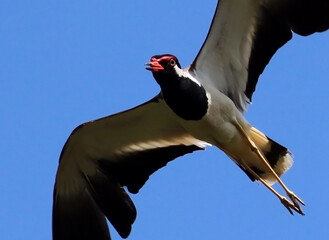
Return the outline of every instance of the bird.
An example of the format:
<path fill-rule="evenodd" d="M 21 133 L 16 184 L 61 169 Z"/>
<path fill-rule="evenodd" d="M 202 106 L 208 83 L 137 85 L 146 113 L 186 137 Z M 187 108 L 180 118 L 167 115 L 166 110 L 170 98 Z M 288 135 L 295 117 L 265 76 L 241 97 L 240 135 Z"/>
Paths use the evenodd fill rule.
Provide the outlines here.
<path fill-rule="evenodd" d="M 53 196 L 52 231 L 54 240 L 94 239 L 107 240 L 111 238 L 106 218 L 122 238 L 128 237 L 136 217 L 136 209 L 127 191 L 136 195 L 153 173 L 178 157 L 213 146 L 222 150 L 251 180 L 260 182 L 272 192 L 290 213 L 304 214 L 301 206 L 305 202 L 286 186 L 280 178 L 293 164 L 292 154 L 287 148 L 276 142 L 254 127 L 244 117 L 260 76 L 276 51 L 289 41 L 294 33 L 303 36 L 325 31 L 329 28 L 329 1 L 321 0 L 218 0 L 209 31 L 196 57 L 188 67 L 182 68 L 177 57 L 172 54 L 164 54 L 154 55 L 146 65 L 146 70 L 150 71 L 160 88 L 160 92 L 150 100 L 131 109 L 81 124 L 72 131 L 61 152 L 55 182 Z M 277 181 L 285 191 L 286 196 L 279 194 L 272 186 Z"/>

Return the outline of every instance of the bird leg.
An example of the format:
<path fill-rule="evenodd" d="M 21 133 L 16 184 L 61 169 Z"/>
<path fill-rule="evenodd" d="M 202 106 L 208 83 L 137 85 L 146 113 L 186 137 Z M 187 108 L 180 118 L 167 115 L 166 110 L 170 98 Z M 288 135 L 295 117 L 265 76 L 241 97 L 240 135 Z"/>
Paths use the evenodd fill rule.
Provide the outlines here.
<path fill-rule="evenodd" d="M 301 214 L 301 215 L 305 215 L 304 214 L 298 204 L 297 204 L 298 206 L 293 202 L 290 201 L 285 197 L 280 194 L 271 186 L 262 178 L 256 173 L 247 165 L 242 162 L 241 165 L 249 172 L 258 180 L 265 186 L 273 193 L 278 197 L 281 202 L 292 215 L 293 215 L 293 210 Z"/>
<path fill-rule="evenodd" d="M 235 124 L 237 128 L 242 134 L 246 139 L 251 148 L 252 151 L 258 156 L 273 175 L 286 192 L 287 196 L 291 199 L 292 203 L 289 201 L 284 197 L 277 193 L 278 192 L 273 191 L 274 189 L 270 186 L 261 178 L 256 174 L 258 176 L 255 176 L 252 172 L 256 173 L 247 166 L 243 166 L 249 171 L 260 181 L 268 188 L 277 196 L 278 196 L 283 205 L 288 209 L 291 214 L 291 208 L 302 215 L 304 215 L 304 214 L 299 204 L 305 205 L 303 201 L 296 195 L 290 190 L 288 189 L 270 165 L 263 154 L 254 142 L 248 135 L 239 123 L 237 123 Z"/>
<path fill-rule="evenodd" d="M 263 179 L 253 170 L 251 168 L 238 158 L 229 152 L 223 147 L 219 144 L 217 142 L 216 146 L 221 149 L 229 156 L 237 161 L 237 164 L 244 168 L 246 170 L 253 175 L 253 177 L 259 181 L 266 187 L 275 195 L 279 198 L 280 202 L 286 207 L 289 212 L 293 215 L 293 210 L 303 215 L 305 215 L 304 214 L 300 208 L 296 207 L 296 205 L 285 197 L 280 194 Z"/>

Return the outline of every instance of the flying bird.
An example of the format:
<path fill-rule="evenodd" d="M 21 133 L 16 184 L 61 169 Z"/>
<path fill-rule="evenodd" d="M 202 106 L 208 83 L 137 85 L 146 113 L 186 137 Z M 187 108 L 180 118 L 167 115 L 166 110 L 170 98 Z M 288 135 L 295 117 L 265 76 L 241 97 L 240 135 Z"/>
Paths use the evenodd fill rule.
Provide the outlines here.
<path fill-rule="evenodd" d="M 208 146 L 216 146 L 227 154 L 247 175 L 253 181 L 259 181 L 275 194 L 282 204 L 291 214 L 295 212 L 304 215 L 301 206 L 305 203 L 284 184 L 280 178 L 293 164 L 292 156 L 288 149 L 271 139 L 248 123 L 243 114 L 251 101 L 259 77 L 275 52 L 292 38 L 292 33 L 306 36 L 316 32 L 321 32 L 329 29 L 329 1 L 321 0 L 219 0 L 207 37 L 195 59 L 188 68 L 182 68 L 177 57 L 171 54 L 154 55 L 146 65 L 146 69 L 150 71 L 161 89 L 160 93 L 147 102 L 132 109 L 82 124 L 72 131 L 61 152 L 53 196 L 53 240 L 91 239 L 106 240 L 111 239 L 106 219 L 110 222 L 122 238 L 127 238 L 131 231 L 131 227 L 136 217 L 136 209 L 125 189 L 136 194 L 154 172 L 179 156 L 196 151 L 203 150 Z M 272 186 L 277 181 L 285 191 L 286 196 L 279 194 Z"/>

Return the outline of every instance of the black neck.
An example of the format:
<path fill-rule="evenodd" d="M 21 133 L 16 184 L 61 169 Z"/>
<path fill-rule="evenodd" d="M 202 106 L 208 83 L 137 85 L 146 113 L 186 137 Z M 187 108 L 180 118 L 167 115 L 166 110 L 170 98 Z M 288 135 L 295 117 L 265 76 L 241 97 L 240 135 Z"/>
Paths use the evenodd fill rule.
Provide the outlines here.
<path fill-rule="evenodd" d="M 168 76 L 159 74 L 159 76 L 154 75 L 162 90 L 162 95 L 165 101 L 172 110 L 180 117 L 186 120 L 199 120 L 207 113 L 208 105 L 208 100 L 205 89 L 201 86 L 194 82 L 188 78 L 184 77 L 180 77 L 176 75 L 172 75 Z"/>

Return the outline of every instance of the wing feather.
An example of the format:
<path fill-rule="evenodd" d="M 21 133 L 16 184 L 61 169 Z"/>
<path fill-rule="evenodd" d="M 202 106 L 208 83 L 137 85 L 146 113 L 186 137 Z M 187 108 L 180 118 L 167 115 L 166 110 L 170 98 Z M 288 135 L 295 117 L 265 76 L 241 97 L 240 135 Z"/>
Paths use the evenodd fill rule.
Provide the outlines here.
<path fill-rule="evenodd" d="M 131 226 L 136 216 L 136 208 L 123 187 L 126 186 L 130 192 L 135 193 L 142 187 L 152 173 L 164 166 L 170 161 L 184 154 L 203 149 L 208 144 L 194 138 L 181 127 L 176 120 L 176 116 L 164 103 L 162 97 L 158 96 L 148 102 L 130 110 L 83 124 L 74 130 L 65 145 L 61 153 L 54 191 L 53 220 L 53 240 L 64 239 L 82 239 L 86 228 L 89 232 L 89 236 L 94 236 L 87 239 L 110 239 L 105 219 L 107 218 L 122 237 L 127 237 L 131 230 Z"/>
<path fill-rule="evenodd" d="M 276 51 L 292 38 L 292 31 L 298 34 L 305 36 L 317 32 L 329 29 L 329 1 L 325 0 L 225 0 L 219 0 L 217 6 L 216 10 L 208 35 L 196 58 L 188 69 L 190 73 L 196 77 L 204 85 L 216 88 L 228 96 L 236 105 L 240 111 L 245 111 L 248 105 L 251 101 L 252 95 L 255 90 L 258 79 Z"/>

